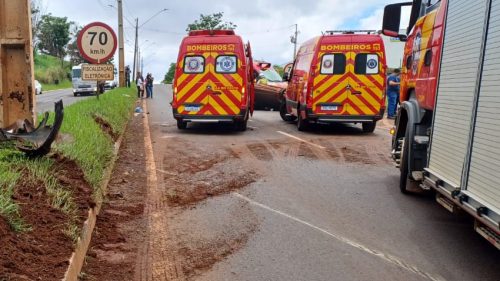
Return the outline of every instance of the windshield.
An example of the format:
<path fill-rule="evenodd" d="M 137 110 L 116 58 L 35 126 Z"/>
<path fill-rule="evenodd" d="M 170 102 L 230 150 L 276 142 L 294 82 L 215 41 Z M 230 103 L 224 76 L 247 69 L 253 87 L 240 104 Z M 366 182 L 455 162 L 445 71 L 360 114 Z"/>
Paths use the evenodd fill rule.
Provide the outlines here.
<path fill-rule="evenodd" d="M 271 68 L 268 69 L 268 70 L 261 72 L 261 75 L 263 75 L 265 79 L 266 79 L 271 82 L 282 82 L 282 80 L 281 76 L 277 73 L 275 69 Z"/>
<path fill-rule="evenodd" d="M 75 78 L 81 78 L 81 69 L 73 69 L 72 72 L 72 77 Z"/>

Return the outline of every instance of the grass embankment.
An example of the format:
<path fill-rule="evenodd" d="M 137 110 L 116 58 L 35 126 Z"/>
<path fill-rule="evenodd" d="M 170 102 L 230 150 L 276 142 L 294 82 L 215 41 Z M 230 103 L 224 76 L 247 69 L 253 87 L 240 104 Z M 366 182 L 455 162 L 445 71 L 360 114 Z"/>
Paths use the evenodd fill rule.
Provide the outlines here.
<path fill-rule="evenodd" d="M 71 88 L 72 86 L 69 76 L 71 71 L 71 64 L 65 60 L 62 64 L 60 59 L 49 55 L 36 54 L 34 58 L 35 75 L 35 79 L 39 81 L 42 85 L 42 92 L 46 91 L 62 89 Z M 55 84 L 55 80 L 59 80 L 59 84 Z"/>
<path fill-rule="evenodd" d="M 103 191 L 100 189 L 105 171 L 113 157 L 114 141 L 113 137 L 123 134 L 136 98 L 133 89 L 125 88 L 119 88 L 100 96 L 100 99 L 87 99 L 65 108 L 64 120 L 60 133 L 63 139 L 53 147 L 52 151 L 76 162 L 82 170 L 86 180 L 93 188 L 93 200 L 101 200 Z M 57 169 L 54 159 L 47 157 L 36 159 L 26 158 L 21 152 L 17 151 L 12 143 L 5 143 L 0 145 L 0 215 L 7 220 L 13 230 L 18 231 L 29 231 L 31 227 L 24 222 L 19 209 L 31 207 L 28 205 L 18 206 L 14 195 L 17 186 L 21 185 L 38 186 L 43 185 L 48 196 L 51 206 L 63 212 L 71 218 L 77 211 L 72 195 L 72 191 L 66 188 L 56 179 Z M 65 232 L 74 239 L 78 234 L 79 226 L 71 221 L 66 224 Z M 103 126 L 108 126 L 107 131 L 103 130 Z"/>

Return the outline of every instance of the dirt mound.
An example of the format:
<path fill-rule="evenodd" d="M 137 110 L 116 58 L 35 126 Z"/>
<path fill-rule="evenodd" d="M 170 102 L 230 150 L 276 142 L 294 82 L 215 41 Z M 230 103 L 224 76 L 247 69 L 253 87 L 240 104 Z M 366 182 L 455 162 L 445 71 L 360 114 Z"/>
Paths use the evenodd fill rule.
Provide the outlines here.
<path fill-rule="evenodd" d="M 4 219 L 0 219 L 0 243 L 1 247 L 0 256 L 0 280 L 61 280 L 68 265 L 73 249 L 73 241 L 64 232 L 70 219 L 67 215 L 49 205 L 50 199 L 42 182 L 35 183 L 27 181 L 24 176 L 16 186 L 13 198 L 21 207 L 21 218 L 31 227 L 31 231 L 20 233 L 14 233 Z M 79 210 L 78 214 L 78 223 L 82 223 L 87 214 L 88 208 L 94 203 L 91 199 L 91 189 L 83 178 L 83 174 L 74 162 L 62 158 L 56 159 L 55 172 L 60 184 L 72 191 Z"/>

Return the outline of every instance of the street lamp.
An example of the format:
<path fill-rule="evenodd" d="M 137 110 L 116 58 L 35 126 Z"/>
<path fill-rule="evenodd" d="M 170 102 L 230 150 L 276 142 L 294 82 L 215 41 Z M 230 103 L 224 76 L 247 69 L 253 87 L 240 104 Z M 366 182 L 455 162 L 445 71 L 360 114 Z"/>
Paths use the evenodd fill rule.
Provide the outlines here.
<path fill-rule="evenodd" d="M 139 64 L 140 59 L 139 58 L 137 55 L 139 47 L 138 44 L 138 31 L 140 27 L 142 27 L 149 22 L 154 18 L 160 14 L 169 10 L 165 8 L 159 11 L 151 16 L 151 17 L 147 19 L 144 23 L 139 26 L 139 21 L 137 17 L 136 20 L 136 25 L 135 44 L 134 60 L 133 71 L 133 78 L 135 81 L 135 76 L 137 73 L 137 69 L 139 69 L 139 67 L 136 68 Z"/>

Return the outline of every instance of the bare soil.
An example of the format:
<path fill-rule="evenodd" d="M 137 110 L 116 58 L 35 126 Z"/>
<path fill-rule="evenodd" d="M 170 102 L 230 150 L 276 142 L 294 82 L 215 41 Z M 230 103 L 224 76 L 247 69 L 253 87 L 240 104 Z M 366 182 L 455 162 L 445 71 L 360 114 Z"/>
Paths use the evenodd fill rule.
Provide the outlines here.
<path fill-rule="evenodd" d="M 106 201 L 99 215 L 89 251 L 81 276 L 81 280 L 133 280 L 134 273 L 138 271 L 136 267 L 139 247 L 143 245 L 147 235 L 147 219 L 144 215 L 144 205 L 147 190 L 146 181 L 144 143 L 142 118 L 134 117 L 129 124 L 108 189 Z"/>
<path fill-rule="evenodd" d="M 62 280 L 73 250 L 73 242 L 64 231 L 67 227 L 69 222 L 74 219 L 49 205 L 50 199 L 42 182 L 35 183 L 28 181 L 25 175 L 16 186 L 13 198 L 21 207 L 21 215 L 25 222 L 31 227 L 31 231 L 16 233 L 12 231 L 4 219 L 0 219 L 0 280 Z M 89 208 L 95 205 L 91 199 L 91 191 L 90 187 L 83 178 L 83 173 L 74 162 L 56 155 L 54 158 L 56 162 L 53 170 L 61 185 L 72 191 L 78 208 L 78 212 L 76 220 L 76 225 L 82 225 L 86 217 Z"/>

